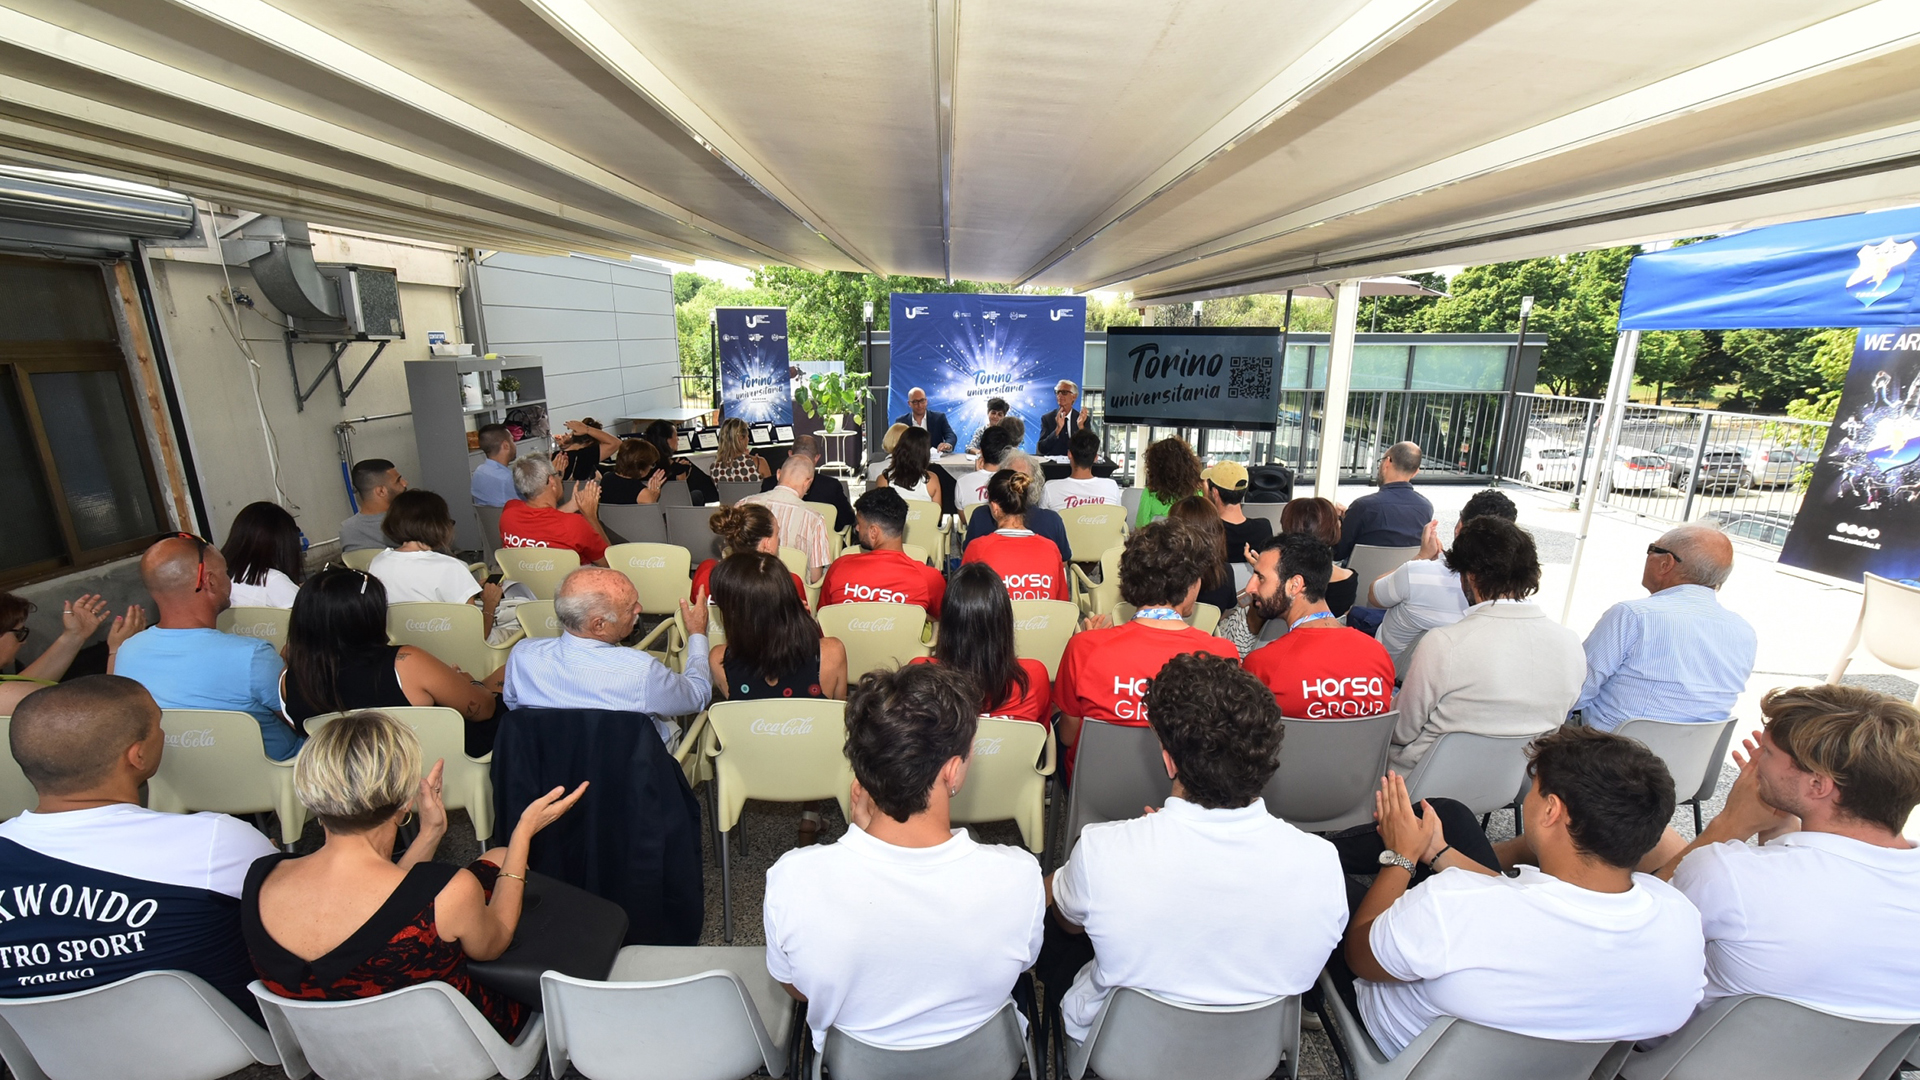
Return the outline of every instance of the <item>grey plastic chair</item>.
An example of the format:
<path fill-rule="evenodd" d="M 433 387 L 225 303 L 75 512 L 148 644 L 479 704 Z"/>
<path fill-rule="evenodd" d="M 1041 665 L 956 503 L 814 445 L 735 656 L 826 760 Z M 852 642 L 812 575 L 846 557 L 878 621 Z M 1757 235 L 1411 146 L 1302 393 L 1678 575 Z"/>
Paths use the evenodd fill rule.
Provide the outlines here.
<path fill-rule="evenodd" d="M 911 1050 L 890 1049 L 867 1043 L 834 1027 L 828 1030 L 824 1051 L 814 1058 L 811 1080 L 822 1080 L 823 1072 L 834 1080 L 1010 1080 L 1024 1061 L 1030 1077 L 1038 1077 L 1031 1045 L 1023 1032 L 1015 1005 L 1010 999 L 990 1020 L 968 1035 L 943 1045 Z"/>
<path fill-rule="evenodd" d="M 1268 812 L 1308 832 L 1335 832 L 1373 821 L 1373 796 L 1386 769 L 1389 744 L 1398 713 L 1391 711 L 1371 717 L 1340 720 L 1286 720 L 1278 769 L 1262 793 Z"/>
<path fill-rule="evenodd" d="M 1625 1042 L 1563 1042 L 1510 1033 L 1446 1016 L 1434 1022 L 1399 1054 L 1389 1059 L 1342 1001 L 1329 976 L 1323 973 L 1319 981 L 1323 1006 L 1354 1078 L 1364 1080 L 1612 1080 L 1632 1046 Z"/>
<path fill-rule="evenodd" d="M 257 1064 L 278 1065 L 281 1059 L 269 1034 L 223 995 L 195 975 L 182 971 L 148 971 L 96 988 L 46 997 L 0 999 L 0 1053 L 16 1080 L 98 1080 L 110 1077 L 140 1077 L 144 1080 L 214 1080 Z"/>
<path fill-rule="evenodd" d="M 1630 1053 L 1619 1075 L 1625 1080 L 1800 1080 L 1807 1077 L 1836 1077 L 1885 1080 L 1899 1069 L 1904 1055 L 1913 1049 L 1920 1026 L 1866 1022 L 1838 1017 L 1779 999 L 1746 995 L 1718 999 L 1699 1010 L 1685 1026 L 1651 1051 Z"/>
<path fill-rule="evenodd" d="M 767 972 L 764 946 L 702 947 L 629 946 L 621 950 L 605 982 L 584 980 L 549 971 L 541 976 L 550 1075 L 565 1076 L 570 1065 L 589 1080 L 649 1080 L 670 1076 L 680 1080 L 738 1080 L 763 1068 L 774 1079 L 787 1075 L 792 1052 L 796 1003 Z"/>
<path fill-rule="evenodd" d="M 1526 749 L 1538 736 L 1491 736 L 1459 731 L 1445 732 L 1433 743 L 1406 779 L 1410 796 L 1416 804 L 1424 798 L 1445 797 L 1464 803 L 1474 814 L 1483 816 L 1515 804 L 1526 780 Z"/>
<path fill-rule="evenodd" d="M 1710 759 L 1711 763 L 1699 789 L 1690 797 L 1681 800 L 1681 804 L 1691 807 L 1697 835 L 1702 826 L 1702 804 L 1710 801 L 1717 795 L 1723 767 L 1728 760 L 1728 754 L 1737 725 L 1729 724 L 1721 733 Z"/>
<path fill-rule="evenodd" d="M 716 481 L 715 487 L 718 493 L 718 500 L 721 506 L 732 506 L 742 498 L 760 493 L 761 487 L 759 481 L 745 482 L 730 482 Z"/>
<path fill-rule="evenodd" d="M 1721 722 L 1678 722 L 1641 718 L 1628 719 L 1615 729 L 1615 733 L 1642 742 L 1666 764 L 1675 782 L 1675 788 L 1682 796 L 1696 788 L 1705 789 L 1705 796 L 1696 794 L 1688 801 L 1693 810 L 1696 835 L 1702 826 L 1700 803 L 1713 796 L 1736 721 L 1731 717 Z M 1696 785 L 1695 777 L 1702 778 Z"/>
<path fill-rule="evenodd" d="M 1141 817 L 1144 806 L 1160 806 L 1171 792 L 1171 779 L 1167 776 L 1157 737 L 1150 727 L 1131 727 L 1090 719 L 1084 721 L 1080 732 L 1063 845 L 1058 848 L 1064 861 L 1085 825 Z"/>
<path fill-rule="evenodd" d="M 670 481 L 663 483 L 657 505 L 664 506 L 693 506 L 690 489 L 687 480 Z"/>
<path fill-rule="evenodd" d="M 697 567 L 705 559 L 722 557 L 722 546 L 720 538 L 710 530 L 709 519 L 715 510 L 705 507 L 667 506 L 664 511 L 668 543 L 686 548 L 690 552 L 693 564 Z"/>
<path fill-rule="evenodd" d="M 1347 561 L 1347 566 L 1358 577 L 1357 596 L 1364 603 L 1374 582 L 1418 555 L 1420 549 L 1418 545 L 1403 547 L 1387 547 L 1355 544 Z"/>
<path fill-rule="evenodd" d="M 498 564 L 494 557 L 496 551 L 502 546 L 500 534 L 500 519 L 504 508 L 474 504 L 473 508 L 480 526 L 480 532 L 488 563 L 498 570 Z"/>
<path fill-rule="evenodd" d="M 1203 1006 L 1177 1003 L 1146 991 L 1122 986 L 1111 994 L 1090 1028 L 1084 1044 L 1063 1039 L 1067 1076 L 1079 1080 L 1091 1073 L 1105 1080 L 1162 1080 L 1169 1077 L 1204 1077 L 1210 1080 L 1266 1080 L 1284 1063 L 1288 1080 L 1298 1076 L 1301 1006 L 1298 995 L 1239 1005 Z"/>
<path fill-rule="evenodd" d="M 465 996 L 444 982 L 421 983 L 374 997 L 340 1001 L 309 1001 L 278 997 L 257 980 L 248 986 L 258 1001 L 289 1080 L 300 1080 L 315 1072 L 326 1080 L 488 1080 L 496 1074 L 508 1080 L 520 1080 L 539 1069 L 545 1044 L 544 1015 L 530 1016 L 515 1042 L 508 1044 Z"/>
<path fill-rule="evenodd" d="M 609 544 L 628 543 L 669 543 L 664 512 L 660 504 L 602 504 L 597 511 L 603 527 L 609 532 Z"/>

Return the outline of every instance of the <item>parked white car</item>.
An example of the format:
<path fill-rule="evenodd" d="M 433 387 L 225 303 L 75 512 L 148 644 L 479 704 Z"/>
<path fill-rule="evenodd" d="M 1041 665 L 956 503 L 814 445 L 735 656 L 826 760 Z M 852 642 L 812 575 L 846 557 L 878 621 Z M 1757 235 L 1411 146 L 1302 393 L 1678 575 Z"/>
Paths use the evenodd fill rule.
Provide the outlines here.
<path fill-rule="evenodd" d="M 1525 449 L 1521 461 L 1518 479 L 1522 482 L 1550 487 L 1572 487 L 1577 480 L 1580 464 L 1579 450 L 1559 445 L 1535 445 L 1530 443 Z"/>
<path fill-rule="evenodd" d="M 1669 486 L 1669 461 L 1661 455 L 1641 448 L 1616 448 L 1610 479 L 1611 490 L 1650 492 L 1662 490 Z"/>

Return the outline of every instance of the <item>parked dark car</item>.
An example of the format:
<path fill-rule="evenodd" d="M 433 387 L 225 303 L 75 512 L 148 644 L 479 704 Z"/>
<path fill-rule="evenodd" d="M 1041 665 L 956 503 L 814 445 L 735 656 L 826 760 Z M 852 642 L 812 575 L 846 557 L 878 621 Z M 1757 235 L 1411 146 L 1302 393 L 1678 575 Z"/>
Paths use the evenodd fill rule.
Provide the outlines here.
<path fill-rule="evenodd" d="M 1755 483 L 1755 478 L 1740 449 L 1708 447 L 1701 460 L 1701 478 L 1694 490 L 1704 493 L 1751 489 Z M 1689 486 L 1689 476 L 1697 446 L 1672 442 L 1654 449 L 1668 460 L 1671 485 L 1686 490 Z"/>

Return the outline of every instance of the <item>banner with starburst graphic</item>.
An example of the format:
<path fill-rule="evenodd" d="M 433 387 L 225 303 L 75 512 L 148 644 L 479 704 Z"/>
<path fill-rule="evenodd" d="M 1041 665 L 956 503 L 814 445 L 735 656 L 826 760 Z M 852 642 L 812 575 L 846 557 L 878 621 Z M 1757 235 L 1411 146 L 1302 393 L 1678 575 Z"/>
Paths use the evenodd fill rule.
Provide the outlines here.
<path fill-rule="evenodd" d="M 723 416 L 753 423 L 791 424 L 793 411 L 786 309 L 767 307 L 718 307 L 713 310 L 717 329 Z"/>
<path fill-rule="evenodd" d="M 1781 563 L 1856 582 L 1867 572 L 1895 579 L 1920 579 L 1920 327 L 1861 330 L 1835 418 L 1822 453 L 1812 467 L 1808 490 L 1782 550 Z"/>
<path fill-rule="evenodd" d="M 1084 297 L 952 293 L 896 294 L 891 295 L 889 403 L 887 417 L 896 418 L 909 414 L 908 395 L 915 386 L 924 389 L 930 413 L 943 413 L 952 429 L 956 448 L 967 446 L 986 421 L 988 400 L 1004 398 L 1026 425 L 1023 447 L 1031 452 L 1036 447 L 1042 416 L 1058 408 L 1054 390 L 1060 380 L 1081 381 L 1085 360 L 1086 301 Z"/>

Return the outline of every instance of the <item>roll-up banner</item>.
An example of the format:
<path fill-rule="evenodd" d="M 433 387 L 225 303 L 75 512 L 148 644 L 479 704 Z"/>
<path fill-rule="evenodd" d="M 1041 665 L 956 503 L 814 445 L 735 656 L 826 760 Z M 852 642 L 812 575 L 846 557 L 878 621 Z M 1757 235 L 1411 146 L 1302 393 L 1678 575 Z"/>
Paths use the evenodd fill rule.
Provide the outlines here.
<path fill-rule="evenodd" d="M 1809 487 L 1779 558 L 1782 563 L 1856 583 L 1867 572 L 1894 579 L 1920 579 L 1920 327 L 1860 330 L 1835 419 L 1820 457 L 1814 462 Z"/>
<path fill-rule="evenodd" d="M 714 311 L 719 340 L 722 416 L 757 423 L 791 424 L 793 414 L 786 309 L 767 307 L 716 307 Z"/>
<path fill-rule="evenodd" d="M 1242 429 L 1274 430 L 1277 421 L 1280 366 L 1280 332 L 1277 328 L 1109 327 L 1104 405 L 1106 422 Z"/>
<path fill-rule="evenodd" d="M 887 415 L 890 421 L 909 413 L 908 394 L 916 386 L 927 394 L 929 411 L 944 413 L 955 434 L 955 448 L 966 447 L 986 421 L 986 402 L 993 397 L 1004 398 L 1026 425 L 1023 447 L 1035 450 L 1042 416 L 1056 409 L 1055 386 L 1061 379 L 1078 383 L 1084 373 L 1086 302 L 1082 296 L 944 293 L 891 295 L 889 401 Z"/>

